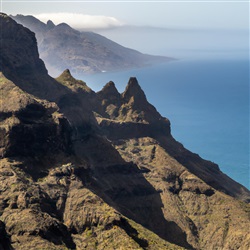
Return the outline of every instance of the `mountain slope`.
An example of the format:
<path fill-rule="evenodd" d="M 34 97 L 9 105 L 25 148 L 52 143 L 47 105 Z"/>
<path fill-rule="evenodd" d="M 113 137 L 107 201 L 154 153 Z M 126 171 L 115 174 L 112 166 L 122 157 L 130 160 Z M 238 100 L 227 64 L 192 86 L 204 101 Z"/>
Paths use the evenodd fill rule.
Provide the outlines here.
<path fill-rule="evenodd" d="M 38 56 L 34 34 L 18 24 L 6 15 L 0 14 L 1 34 L 0 50 L 5 52 L 0 54 L 0 151 L 0 221 L 1 239 L 0 248 L 9 249 L 169 249 L 249 249 L 250 245 L 249 219 L 250 205 L 242 201 L 249 201 L 250 195 L 248 190 L 222 173 L 216 165 L 203 159 L 185 149 L 172 138 L 169 120 L 161 116 L 153 106 L 149 104 L 143 91 L 135 78 L 131 78 L 125 91 L 121 94 L 117 91 L 113 82 L 109 82 L 101 91 L 95 93 L 83 82 L 73 78 L 69 70 L 65 70 L 57 79 L 49 77 L 44 66 Z M 17 41 L 13 32 L 23 34 Z M 26 52 L 30 48 L 34 50 L 27 59 Z M 12 59 L 15 54 L 19 63 L 15 64 Z M 20 53 L 13 53 L 21 47 Z M 12 43 L 9 47 L 5 43 Z"/>
<path fill-rule="evenodd" d="M 49 70 L 49 73 L 53 75 L 59 75 L 65 68 L 69 68 L 74 74 L 78 74 L 108 71 L 124 70 L 125 69 L 144 66 L 151 63 L 170 60 L 170 58 L 164 57 L 147 55 L 131 49 L 126 48 L 102 36 L 92 32 L 80 32 L 71 28 L 70 26 L 64 23 L 55 26 L 50 20 L 46 25 L 32 16 L 17 15 L 12 17 L 14 20 L 35 32 L 38 42 L 39 53 Z"/>

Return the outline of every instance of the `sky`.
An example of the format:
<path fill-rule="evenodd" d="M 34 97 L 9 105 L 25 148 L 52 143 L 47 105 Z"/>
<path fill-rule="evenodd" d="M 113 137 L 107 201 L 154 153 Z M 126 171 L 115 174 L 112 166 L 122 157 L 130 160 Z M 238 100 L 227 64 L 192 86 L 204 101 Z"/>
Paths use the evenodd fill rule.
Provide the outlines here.
<path fill-rule="evenodd" d="M 216 1 L 212 0 L 190 1 L 185 0 L 179 1 L 94 1 L 50 1 L 28 0 L 24 1 L 18 0 L 14 1 L 8 0 L 2 0 L 2 11 L 7 12 L 7 14 L 27 14 L 56 13 L 60 13 L 64 12 L 91 15 L 101 15 L 114 17 L 123 23 L 133 25 L 147 25 L 159 27 L 182 27 L 219 28 L 236 28 L 247 29 L 249 25 L 249 5 L 248 1 L 242 1 L 238 0 L 232 1 Z"/>
<path fill-rule="evenodd" d="M 33 15 L 41 20 L 45 22 L 50 19 L 57 24 L 61 22 L 65 22 L 77 29 L 84 30 L 90 30 L 101 34 L 127 47 L 139 50 L 144 53 L 166 55 L 174 57 L 181 57 L 198 56 L 209 57 L 222 56 L 229 57 L 242 56 L 246 57 L 249 50 L 249 2 L 245 0 L 226 1 L 222 0 L 215 1 L 211 0 L 190 1 L 186 0 L 178 1 L 112 1 L 60 1 L 56 0 L 52 1 L 30 0 L 23 1 L 1 0 L 1 11 L 13 15 L 19 14 L 28 15 Z"/>

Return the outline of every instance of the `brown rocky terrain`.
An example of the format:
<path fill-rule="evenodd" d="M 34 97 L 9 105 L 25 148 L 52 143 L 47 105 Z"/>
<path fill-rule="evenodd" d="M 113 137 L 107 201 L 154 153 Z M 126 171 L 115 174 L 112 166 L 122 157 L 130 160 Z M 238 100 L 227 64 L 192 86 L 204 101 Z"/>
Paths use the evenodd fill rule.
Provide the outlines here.
<path fill-rule="evenodd" d="M 32 16 L 17 15 L 12 17 L 14 20 L 35 32 L 38 43 L 39 53 L 43 61 L 45 62 L 50 74 L 55 75 L 59 75 L 64 69 L 69 68 L 72 73 L 80 75 L 87 73 L 122 70 L 131 68 L 140 67 L 157 62 L 161 62 L 171 60 L 171 58 L 143 54 L 135 50 L 124 47 L 110 40 L 105 37 L 93 32 L 82 31 L 82 32 L 75 30 L 65 23 L 62 23 L 56 26 L 50 19 L 46 24 Z"/>
<path fill-rule="evenodd" d="M 250 192 L 221 172 L 216 164 L 202 159 L 186 149 L 172 137 L 169 120 L 161 116 L 153 106 L 149 104 L 143 91 L 135 78 L 131 78 L 124 92 L 120 94 L 115 87 L 115 83 L 110 82 L 100 91 L 95 93 L 82 81 L 74 79 L 67 69 L 56 79 L 49 77 L 43 62 L 39 59 L 34 34 L 2 13 L 0 19 L 1 34 L 0 39 L 0 210 L 0 249 L 169 249 L 237 249 L 246 250 L 250 248 L 250 206 Z"/>

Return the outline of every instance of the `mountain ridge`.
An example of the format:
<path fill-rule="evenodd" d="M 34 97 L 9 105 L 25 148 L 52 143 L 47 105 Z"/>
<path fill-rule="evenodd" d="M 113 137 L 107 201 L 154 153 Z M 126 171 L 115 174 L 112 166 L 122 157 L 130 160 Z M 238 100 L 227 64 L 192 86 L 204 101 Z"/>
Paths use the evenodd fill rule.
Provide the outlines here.
<path fill-rule="evenodd" d="M 171 58 L 160 56 L 152 56 L 144 54 L 132 49 L 126 48 L 96 33 L 84 31 L 80 32 L 72 28 L 67 24 L 63 23 L 56 25 L 49 21 L 45 24 L 32 16 L 15 15 L 17 16 L 11 16 L 14 20 L 35 32 L 38 41 L 38 45 L 40 56 L 46 64 L 49 70 L 49 73 L 55 76 L 60 74 L 65 68 L 69 68 L 74 74 L 81 75 L 87 73 L 92 73 L 121 70 L 140 67 L 150 64 L 173 60 Z"/>

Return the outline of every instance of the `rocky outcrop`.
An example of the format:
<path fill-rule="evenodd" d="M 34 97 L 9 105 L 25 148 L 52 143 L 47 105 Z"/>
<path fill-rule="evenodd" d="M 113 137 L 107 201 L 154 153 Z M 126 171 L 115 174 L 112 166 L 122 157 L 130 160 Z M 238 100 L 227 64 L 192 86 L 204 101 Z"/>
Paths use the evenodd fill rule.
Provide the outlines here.
<path fill-rule="evenodd" d="M 89 88 L 85 82 L 74 79 L 69 70 L 65 70 L 56 80 L 49 77 L 44 69 L 39 70 L 40 65 L 37 51 L 32 55 L 34 63 L 30 68 L 28 74 L 8 69 L 7 64 L 1 64 L 0 89 L 0 228 L 1 237 L 0 249 L 163 249 L 250 249 L 249 216 L 249 204 L 243 201 L 249 200 L 250 195 L 248 190 L 222 173 L 217 165 L 203 159 L 187 150 L 171 136 L 170 122 L 159 114 L 153 106 L 149 104 L 143 91 L 135 78 L 131 78 L 124 93 L 119 94 L 113 82 L 109 82 L 100 92 L 96 93 Z M 0 21 L 3 29 L 11 27 L 24 36 L 22 46 L 24 51 L 28 50 L 28 46 L 35 47 L 34 34 L 12 21 L 8 16 L 1 14 Z M 0 54 L 0 59 L 12 60 L 12 51 L 21 46 L 19 37 L 18 44 L 13 40 L 4 54 Z M 11 36 L 3 36 L 1 46 L 5 47 Z M 20 52 L 17 56 L 20 63 L 18 67 L 22 67 L 22 57 L 26 56 Z M 26 43 L 31 39 L 34 44 Z M 33 72 L 32 67 L 37 67 Z"/>
<path fill-rule="evenodd" d="M 97 120 L 105 135 L 116 144 L 116 143 L 120 144 L 122 139 L 123 140 L 137 139 L 147 137 L 153 138 L 166 150 L 168 154 L 184 166 L 192 173 L 196 175 L 214 188 L 233 196 L 249 202 L 249 195 L 247 189 L 243 187 L 239 188 L 238 184 L 233 181 L 227 176 L 221 172 L 217 164 L 204 160 L 198 155 L 191 152 L 186 149 L 172 137 L 169 120 L 161 116 L 153 106 L 147 102 L 146 96 L 135 78 L 131 77 L 125 90 L 125 91 L 120 95 L 115 92 L 115 101 L 113 96 L 108 102 L 106 97 L 112 93 L 115 87 L 112 83 L 112 88 L 110 93 L 106 91 L 110 89 L 109 82 L 101 91 L 97 93 L 104 109 L 104 116 L 97 116 Z"/>
<path fill-rule="evenodd" d="M 97 95 L 102 106 L 103 112 L 99 112 L 97 119 L 99 125 L 105 133 L 110 139 L 115 140 L 116 138 L 123 139 L 148 136 L 153 137 L 158 134 L 163 135 L 170 135 L 170 124 L 168 119 L 162 117 L 153 106 L 149 104 L 143 91 L 139 85 L 135 77 L 131 77 L 125 90 L 122 94 L 118 93 L 113 82 L 108 83 Z"/>

